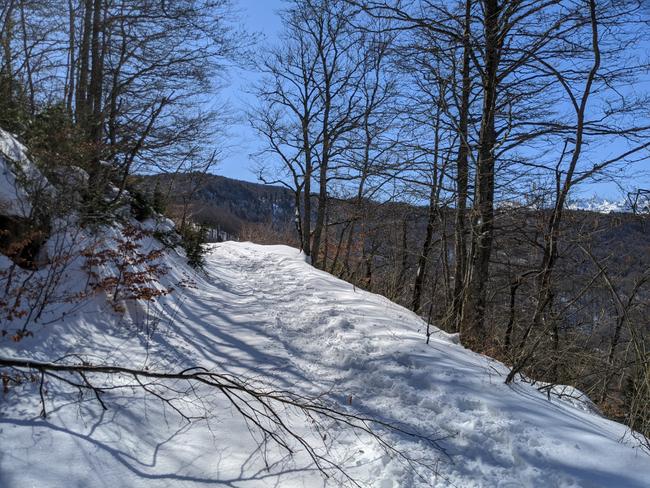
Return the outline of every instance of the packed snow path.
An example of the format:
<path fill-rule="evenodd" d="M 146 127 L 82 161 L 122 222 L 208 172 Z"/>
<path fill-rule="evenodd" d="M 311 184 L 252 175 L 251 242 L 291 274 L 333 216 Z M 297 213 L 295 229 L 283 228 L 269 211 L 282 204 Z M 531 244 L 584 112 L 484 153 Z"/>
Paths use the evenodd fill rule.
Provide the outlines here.
<path fill-rule="evenodd" d="M 382 297 L 362 291 L 308 265 L 294 248 L 236 243 L 215 244 L 207 260 L 206 276 L 194 276 L 195 285 L 169 296 L 167 305 L 146 320 L 146 333 L 105 325 L 100 313 L 83 312 L 69 318 L 56 335 L 42 331 L 43 340 L 29 349 L 9 351 L 5 345 L 0 353 L 49 359 L 71 352 L 91 352 L 100 361 L 175 370 L 197 365 L 224 370 L 239 376 L 266 378 L 278 387 L 313 395 L 326 394 L 330 401 L 380 419 L 439 438 L 446 453 L 392 432 L 385 435 L 396 448 L 435 462 L 439 473 L 422 479 L 369 440 L 334 425 L 327 434 L 334 444 L 330 454 L 360 483 L 383 488 L 425 486 L 490 487 L 576 486 L 595 487 L 650 487 L 650 458 L 638 449 L 626 429 L 593 413 L 579 403 L 550 399 L 527 384 L 504 385 L 506 367 L 455 344 L 455 338 L 435 329 L 429 345 L 425 343 L 426 324 L 412 313 Z M 80 406 L 52 398 L 48 420 L 38 420 L 38 399 L 8 398 L 0 406 L 0 487 L 81 487 L 92 486 L 159 487 L 222 486 L 245 487 L 272 486 L 289 487 L 338 486 L 341 479 L 324 480 L 304 456 L 287 459 L 284 453 L 267 453 L 273 466 L 266 471 L 263 458 L 242 421 L 222 398 L 204 398 L 217 419 L 188 425 L 150 398 L 145 402 L 136 394 L 107 396 L 110 409 L 104 413 L 89 399 Z M 170 260 L 177 280 L 183 278 L 181 259 Z M 83 330 L 73 341 L 65 333 Z"/>

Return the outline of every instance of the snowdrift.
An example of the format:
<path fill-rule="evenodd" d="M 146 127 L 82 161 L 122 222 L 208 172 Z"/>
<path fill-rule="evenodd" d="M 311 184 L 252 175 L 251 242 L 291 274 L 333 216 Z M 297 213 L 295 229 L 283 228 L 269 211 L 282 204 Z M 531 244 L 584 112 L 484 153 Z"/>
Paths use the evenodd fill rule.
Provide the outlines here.
<path fill-rule="evenodd" d="M 45 325 L 19 344 L 0 342 L 2 356 L 56 358 L 70 353 L 91 355 L 96 363 L 111 363 L 158 370 L 175 370 L 198 365 L 222 370 L 240 377 L 258 377 L 280 388 L 326 396 L 337 405 L 437 437 L 442 451 L 397 433 L 385 433 L 392 446 L 436 462 L 438 474 L 422 477 L 373 442 L 338 425 L 330 425 L 326 437 L 331 440 L 329 455 L 360 483 L 378 487 L 447 486 L 564 486 L 645 487 L 650 479 L 650 458 L 637 448 L 626 429 L 587 410 L 542 394 L 528 384 L 504 385 L 505 366 L 458 346 L 453 338 L 436 329 L 428 346 L 423 338 L 426 326 L 417 316 L 382 297 L 361 291 L 308 265 L 295 248 L 229 242 L 212 246 L 204 275 L 192 275 L 193 282 L 157 303 L 141 323 L 129 323 L 97 308 L 73 310 L 57 323 Z M 0 420 L 0 487 L 129 486 L 338 486 L 344 481 L 334 473 L 328 482 L 298 450 L 292 458 L 278 450 L 262 451 L 240 417 L 219 394 L 201 398 L 215 416 L 188 424 L 170 409 L 136 391 L 104 394 L 109 409 L 104 412 L 90 396 L 81 400 L 52 386 L 47 395 L 48 418 L 40 420 L 38 394 L 28 385 L 3 395 Z M 171 281 L 187 280 L 188 271 L 180 257 L 167 256 Z M 325 434 L 311 430 L 297 413 L 292 418 L 306 438 Z"/>

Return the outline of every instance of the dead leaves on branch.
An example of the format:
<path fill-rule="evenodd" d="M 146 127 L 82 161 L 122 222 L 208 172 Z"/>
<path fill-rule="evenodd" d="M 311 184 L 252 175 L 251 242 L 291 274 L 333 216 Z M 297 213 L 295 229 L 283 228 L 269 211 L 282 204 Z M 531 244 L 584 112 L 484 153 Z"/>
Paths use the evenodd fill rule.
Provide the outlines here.
<path fill-rule="evenodd" d="M 165 251 L 159 248 L 151 238 L 152 233 L 135 225 L 128 224 L 122 226 L 113 236 L 99 238 L 95 236 L 90 243 L 84 243 L 80 237 L 65 246 L 59 246 L 58 251 L 53 254 L 47 267 L 42 270 L 24 270 L 16 265 L 0 270 L 0 320 L 9 323 L 13 322 L 21 325 L 20 333 L 10 334 L 13 341 L 18 342 L 28 335 L 27 325 L 38 319 L 46 308 L 53 305 L 70 304 L 77 306 L 95 296 L 104 295 L 115 312 L 124 313 L 126 301 L 153 301 L 172 292 L 173 288 L 163 285 L 160 280 L 170 271 L 161 258 Z M 80 270 L 84 276 L 75 289 L 59 286 Z"/>

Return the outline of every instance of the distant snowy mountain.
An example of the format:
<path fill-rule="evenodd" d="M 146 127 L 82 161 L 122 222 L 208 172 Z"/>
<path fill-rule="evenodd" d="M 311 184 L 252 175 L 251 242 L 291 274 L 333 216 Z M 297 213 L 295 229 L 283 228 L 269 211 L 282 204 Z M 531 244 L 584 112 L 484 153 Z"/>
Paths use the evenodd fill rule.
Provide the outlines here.
<path fill-rule="evenodd" d="M 630 194 L 627 198 L 613 199 L 601 198 L 595 195 L 588 198 L 578 198 L 570 199 L 566 204 L 567 210 L 580 211 L 586 211 L 604 214 L 619 213 L 650 213 L 650 192 L 645 191 L 641 191 L 637 194 Z M 532 207 L 537 209 L 542 208 L 550 208 L 552 204 L 547 204 L 547 207 L 540 207 L 538 204 L 532 205 L 518 201 L 503 200 L 496 203 L 497 207 L 503 209 L 523 209 Z"/>
<path fill-rule="evenodd" d="M 606 214 L 620 212 L 626 212 L 630 210 L 629 206 L 625 200 L 614 200 L 602 199 L 595 196 L 585 199 L 579 199 L 570 201 L 567 205 L 567 208 L 573 210 L 582 210 Z"/>
<path fill-rule="evenodd" d="M 596 196 L 589 198 L 572 200 L 567 204 L 567 208 L 573 210 L 582 210 L 605 214 L 616 213 L 629 213 L 633 212 L 642 213 L 646 213 L 650 212 L 650 198 L 646 195 L 642 194 L 637 198 L 622 198 L 617 200 L 600 198 Z"/>

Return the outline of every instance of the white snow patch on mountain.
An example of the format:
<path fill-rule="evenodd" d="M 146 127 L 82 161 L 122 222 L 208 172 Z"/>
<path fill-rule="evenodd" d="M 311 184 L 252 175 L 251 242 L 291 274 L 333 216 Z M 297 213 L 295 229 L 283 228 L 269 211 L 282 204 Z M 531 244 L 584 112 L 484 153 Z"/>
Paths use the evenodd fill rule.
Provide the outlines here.
<path fill-rule="evenodd" d="M 567 204 L 567 208 L 573 210 L 582 210 L 606 214 L 615 213 L 627 212 L 631 211 L 629 203 L 624 199 L 616 200 L 600 198 L 595 196 L 587 199 L 577 199 L 572 201 Z"/>

